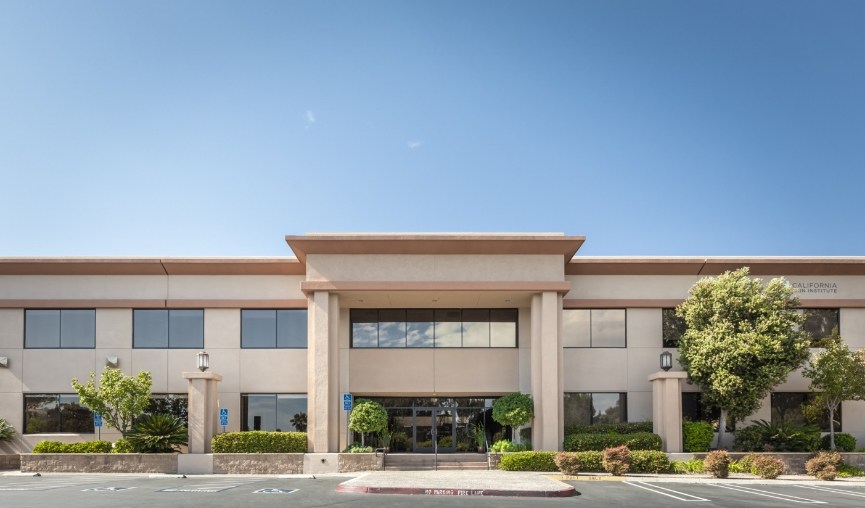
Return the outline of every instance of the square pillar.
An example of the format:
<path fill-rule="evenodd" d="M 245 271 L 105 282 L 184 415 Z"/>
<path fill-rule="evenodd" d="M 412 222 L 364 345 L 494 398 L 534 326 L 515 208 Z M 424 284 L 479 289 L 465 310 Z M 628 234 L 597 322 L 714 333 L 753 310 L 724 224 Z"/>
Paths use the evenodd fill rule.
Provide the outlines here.
<path fill-rule="evenodd" d="M 218 431 L 218 405 L 217 401 L 218 395 L 217 383 L 222 380 L 222 376 L 211 372 L 182 372 L 183 377 L 188 380 L 188 450 L 190 454 L 204 454 L 211 453 L 211 439 Z"/>
<path fill-rule="evenodd" d="M 653 432 L 661 436 L 663 451 L 669 453 L 680 453 L 683 449 L 681 396 L 682 392 L 682 381 L 687 378 L 687 373 L 679 371 L 673 372 L 661 372 L 652 373 L 647 379 L 652 383 L 653 395 L 652 401 L 653 407 Z"/>
<path fill-rule="evenodd" d="M 532 432 L 533 436 L 532 443 L 534 450 L 560 450 L 563 442 L 563 379 L 560 330 L 561 318 L 561 297 L 554 291 L 533 296 L 532 305 L 531 366 L 532 395 L 535 413 Z"/>
<path fill-rule="evenodd" d="M 312 453 L 338 452 L 340 404 L 339 396 L 338 345 L 337 339 L 339 308 L 338 296 L 325 291 L 315 291 L 309 298 L 308 324 L 309 328 L 308 343 L 308 451 Z"/>

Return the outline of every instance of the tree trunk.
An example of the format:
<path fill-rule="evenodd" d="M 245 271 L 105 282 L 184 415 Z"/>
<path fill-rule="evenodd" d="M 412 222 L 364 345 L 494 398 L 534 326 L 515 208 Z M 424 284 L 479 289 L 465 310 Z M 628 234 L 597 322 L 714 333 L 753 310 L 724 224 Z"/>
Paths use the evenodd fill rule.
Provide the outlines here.
<path fill-rule="evenodd" d="M 830 404 L 826 404 L 828 405 L 829 413 L 830 437 L 830 450 L 835 451 L 836 449 L 835 439 L 834 424 L 834 420 L 835 406 Z"/>
<path fill-rule="evenodd" d="M 363 432 L 361 432 L 361 445 L 364 446 L 365 446 L 365 433 Z"/>
<path fill-rule="evenodd" d="M 718 435 L 716 449 L 722 449 L 723 438 L 726 429 L 727 411 L 726 409 L 721 409 L 720 414 L 719 420 Z"/>

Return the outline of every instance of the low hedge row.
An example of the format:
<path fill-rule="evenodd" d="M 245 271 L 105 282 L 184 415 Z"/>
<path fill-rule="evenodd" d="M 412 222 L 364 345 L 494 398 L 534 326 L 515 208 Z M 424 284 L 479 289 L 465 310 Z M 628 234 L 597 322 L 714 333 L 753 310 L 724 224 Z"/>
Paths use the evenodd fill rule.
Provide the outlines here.
<path fill-rule="evenodd" d="M 622 434 L 653 433 L 653 423 L 649 421 L 641 422 L 603 423 L 587 425 L 569 425 L 565 427 L 565 435 L 574 434 Z"/>
<path fill-rule="evenodd" d="M 303 432 L 281 432 L 259 431 L 248 431 L 246 432 L 229 432 L 216 435 L 212 440 L 212 452 L 217 453 L 307 453 L 307 434 Z"/>
<path fill-rule="evenodd" d="M 112 443 L 108 441 L 91 441 L 75 443 L 66 443 L 55 441 L 41 441 L 33 448 L 33 453 L 110 453 L 112 450 Z"/>
<path fill-rule="evenodd" d="M 631 450 L 655 450 L 660 451 L 662 448 L 662 442 L 659 435 L 648 432 L 639 432 L 641 433 L 621 434 L 596 434 L 592 433 L 572 434 L 566 436 L 564 442 L 564 450 L 569 452 L 586 451 L 602 451 L 607 448 L 615 447 L 625 445 Z"/>
<path fill-rule="evenodd" d="M 509 453 L 502 456 L 499 465 L 500 469 L 510 471 L 537 471 L 548 472 L 561 471 L 566 474 L 575 474 L 579 472 L 604 472 L 602 461 L 604 452 L 598 451 L 565 452 L 528 451 L 522 452 Z M 660 451 L 638 450 L 630 452 L 631 464 L 629 472 L 634 473 L 667 473 L 672 471 L 672 465 L 666 454 Z"/>

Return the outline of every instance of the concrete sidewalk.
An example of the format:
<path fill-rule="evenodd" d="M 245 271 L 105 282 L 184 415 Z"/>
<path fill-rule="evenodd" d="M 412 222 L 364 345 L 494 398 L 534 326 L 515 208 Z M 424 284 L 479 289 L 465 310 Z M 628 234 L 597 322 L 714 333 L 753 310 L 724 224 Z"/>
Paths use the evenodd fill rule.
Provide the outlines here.
<path fill-rule="evenodd" d="M 354 479 L 344 482 L 337 486 L 337 492 L 354 493 L 456 496 L 502 496 L 525 497 L 567 497 L 576 495 L 574 487 L 538 473 L 532 473 L 497 471 L 383 471 L 366 473 Z"/>

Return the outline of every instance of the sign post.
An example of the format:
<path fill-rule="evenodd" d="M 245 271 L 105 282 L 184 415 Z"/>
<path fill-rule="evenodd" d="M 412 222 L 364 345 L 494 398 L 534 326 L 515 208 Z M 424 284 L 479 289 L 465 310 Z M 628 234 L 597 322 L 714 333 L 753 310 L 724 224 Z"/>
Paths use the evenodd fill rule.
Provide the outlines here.
<path fill-rule="evenodd" d="M 343 393 L 343 410 L 348 413 L 352 410 L 353 406 L 353 395 L 350 393 Z M 346 449 L 349 445 L 349 431 L 350 433 L 348 414 L 346 416 Z"/>
<path fill-rule="evenodd" d="M 93 413 L 93 419 L 95 428 L 96 426 L 97 432 L 97 440 L 101 440 L 101 428 L 103 425 L 103 421 L 101 413 Z"/>
<path fill-rule="evenodd" d="M 226 432 L 226 428 L 228 424 L 229 410 L 228 408 L 219 408 L 219 425 L 223 427 L 223 432 Z"/>

